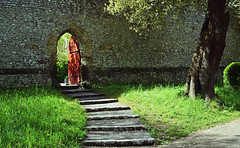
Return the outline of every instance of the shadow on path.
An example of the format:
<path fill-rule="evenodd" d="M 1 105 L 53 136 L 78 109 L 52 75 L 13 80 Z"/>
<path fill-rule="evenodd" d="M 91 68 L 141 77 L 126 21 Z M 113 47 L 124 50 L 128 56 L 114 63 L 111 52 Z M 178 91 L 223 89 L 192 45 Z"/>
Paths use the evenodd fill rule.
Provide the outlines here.
<path fill-rule="evenodd" d="M 239 119 L 223 125 L 220 125 L 210 129 L 201 131 L 197 131 L 197 132 L 190 135 L 189 136 L 182 139 L 176 141 L 167 145 L 161 146 L 165 148 L 170 147 L 195 147 L 210 147 L 227 148 L 231 147 L 236 148 L 240 148 L 240 119 Z"/>

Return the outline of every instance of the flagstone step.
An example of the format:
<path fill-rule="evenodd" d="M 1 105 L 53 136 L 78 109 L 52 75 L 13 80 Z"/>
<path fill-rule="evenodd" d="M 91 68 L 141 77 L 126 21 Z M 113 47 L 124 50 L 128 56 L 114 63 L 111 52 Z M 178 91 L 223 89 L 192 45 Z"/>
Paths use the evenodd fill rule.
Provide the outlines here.
<path fill-rule="evenodd" d="M 141 125 L 141 121 L 140 123 L 139 119 L 135 118 L 131 118 L 129 119 L 112 119 L 96 120 L 89 120 L 88 122 L 88 126 L 128 126 L 137 125 Z"/>
<path fill-rule="evenodd" d="M 133 125 L 131 126 L 88 126 L 87 129 L 89 131 L 132 131 L 139 130 L 143 130 L 146 128 L 142 125 Z"/>
<path fill-rule="evenodd" d="M 103 116 L 89 116 L 88 115 L 87 120 L 96 120 L 111 119 L 122 119 L 135 118 L 139 118 L 139 115 L 107 115 Z"/>
<path fill-rule="evenodd" d="M 83 145 L 88 146 L 143 146 L 152 145 L 154 142 L 154 140 L 147 131 L 143 130 L 137 130 L 135 131 L 88 131 L 87 133 L 87 137 L 82 143 Z"/>
<path fill-rule="evenodd" d="M 92 131 L 123 131 L 140 130 L 144 130 L 145 128 L 145 126 L 141 124 L 141 123 L 138 119 L 132 118 L 128 119 L 113 119 L 93 120 L 88 121 L 88 125 L 87 130 Z"/>
<path fill-rule="evenodd" d="M 79 89 L 80 87 L 80 85 L 76 84 L 72 84 L 60 83 L 60 86 L 61 90 L 72 89 Z"/>
<path fill-rule="evenodd" d="M 133 114 L 131 110 L 119 110 L 117 111 L 107 111 L 93 112 L 89 112 L 87 116 L 87 119 L 90 120 L 96 120 L 111 119 L 124 119 L 135 118 L 139 118 L 139 115 Z"/>
<path fill-rule="evenodd" d="M 84 100 L 80 101 L 80 104 L 83 105 L 97 104 L 101 104 L 108 103 L 118 102 L 118 100 L 116 99 L 96 99 L 94 100 Z"/>
<path fill-rule="evenodd" d="M 154 139 L 150 135 L 145 129 L 144 125 L 138 120 L 139 116 L 132 113 L 130 107 L 120 104 L 117 99 L 108 98 L 103 94 L 95 92 L 89 89 L 81 89 L 79 85 L 70 85 L 62 84 L 61 87 L 62 93 L 78 100 L 81 105 L 83 105 L 87 113 L 88 126 L 87 127 L 87 136 L 82 143 L 83 146 L 91 146 L 96 147 L 101 146 L 108 147 L 115 146 L 119 147 L 132 146 L 138 147 L 143 146 L 149 146 L 154 143 Z"/>
<path fill-rule="evenodd" d="M 95 97 L 104 96 L 104 94 L 93 92 L 81 92 L 79 93 L 67 94 L 67 96 L 69 96 L 73 98 L 84 98 L 89 97 L 87 98 L 91 97 Z"/>
<path fill-rule="evenodd" d="M 80 102 L 81 101 L 94 100 L 107 99 L 109 99 L 105 96 L 89 96 L 91 97 L 87 97 L 75 98 Z"/>
<path fill-rule="evenodd" d="M 88 105 L 84 105 L 85 110 L 88 112 L 93 112 L 106 111 L 110 111 L 125 110 L 129 110 L 130 108 L 130 107 L 123 105 L 119 103 L 107 103 L 105 104 L 100 104 Z"/>
<path fill-rule="evenodd" d="M 95 92 L 93 90 L 89 89 L 66 89 L 61 91 L 63 92 L 61 93 L 68 94 L 75 93 L 88 92 Z"/>
<path fill-rule="evenodd" d="M 121 116 L 132 115 L 136 115 L 134 114 L 133 114 L 131 110 L 118 110 L 116 111 L 105 111 L 93 112 L 89 112 L 86 114 L 90 117 L 95 116 Z"/>

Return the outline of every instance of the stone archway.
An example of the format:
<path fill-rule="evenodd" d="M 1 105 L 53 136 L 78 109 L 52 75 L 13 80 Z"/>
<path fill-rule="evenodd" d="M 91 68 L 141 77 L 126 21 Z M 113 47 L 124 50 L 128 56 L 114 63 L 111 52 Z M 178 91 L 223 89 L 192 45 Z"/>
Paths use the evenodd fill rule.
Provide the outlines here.
<path fill-rule="evenodd" d="M 75 23 L 69 23 L 69 25 L 65 29 L 58 31 L 56 30 L 50 33 L 47 40 L 47 44 L 45 50 L 44 49 L 45 54 L 49 56 L 51 59 L 51 64 L 49 68 L 51 71 L 52 81 L 53 85 L 56 85 L 58 83 L 57 78 L 57 69 L 56 65 L 57 59 L 57 42 L 62 35 L 68 32 L 68 33 L 72 34 L 81 45 L 82 46 L 81 51 L 81 63 L 83 63 L 81 66 L 83 67 L 81 71 L 82 79 L 84 82 L 86 79 L 87 78 L 83 77 L 87 75 L 85 70 L 84 70 L 86 66 L 91 66 L 93 63 L 92 53 L 93 47 L 92 41 L 90 40 L 87 32 L 79 25 Z"/>

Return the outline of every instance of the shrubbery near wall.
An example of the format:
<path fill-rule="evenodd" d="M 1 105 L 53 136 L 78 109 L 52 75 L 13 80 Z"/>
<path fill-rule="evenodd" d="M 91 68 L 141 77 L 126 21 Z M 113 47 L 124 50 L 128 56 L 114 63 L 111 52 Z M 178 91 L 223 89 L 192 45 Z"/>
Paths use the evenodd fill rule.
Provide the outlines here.
<path fill-rule="evenodd" d="M 58 81 L 59 82 L 64 82 L 64 77 L 65 79 L 67 75 L 68 77 L 68 62 L 65 60 L 60 60 L 62 61 L 57 61 L 57 65 L 56 63 L 57 67 L 57 73 L 58 77 L 57 75 Z"/>
<path fill-rule="evenodd" d="M 225 86 L 230 87 L 236 89 L 240 87 L 240 62 L 234 62 L 230 64 L 225 68 L 224 73 L 223 79 L 224 83 Z"/>
<path fill-rule="evenodd" d="M 65 34 L 61 36 L 62 37 L 58 40 L 57 53 L 57 64 L 56 62 L 57 70 L 57 75 L 58 81 L 59 83 L 64 82 L 64 77 L 65 79 L 67 75 L 68 77 L 68 64 L 67 60 L 68 60 L 67 54 L 69 41 L 72 35 L 68 33 L 65 33 Z"/>

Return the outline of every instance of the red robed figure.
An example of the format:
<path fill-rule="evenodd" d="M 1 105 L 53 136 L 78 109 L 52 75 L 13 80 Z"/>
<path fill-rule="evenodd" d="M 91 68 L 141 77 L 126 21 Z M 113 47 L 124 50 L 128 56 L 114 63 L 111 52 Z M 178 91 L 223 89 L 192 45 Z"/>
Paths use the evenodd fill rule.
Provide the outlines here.
<path fill-rule="evenodd" d="M 71 84 L 79 84 L 80 82 L 80 65 L 81 61 L 80 52 L 79 44 L 75 37 L 73 36 L 72 36 L 69 41 L 68 50 L 68 83 Z"/>

